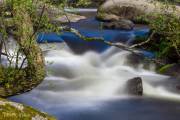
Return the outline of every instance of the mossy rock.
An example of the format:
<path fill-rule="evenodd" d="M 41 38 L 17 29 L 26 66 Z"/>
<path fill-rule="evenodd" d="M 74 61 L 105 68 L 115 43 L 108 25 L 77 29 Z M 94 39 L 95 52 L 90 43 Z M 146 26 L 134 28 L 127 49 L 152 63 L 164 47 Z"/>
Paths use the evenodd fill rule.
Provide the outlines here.
<path fill-rule="evenodd" d="M 40 112 L 30 107 L 28 107 L 18 103 L 7 101 L 9 100 L 1 99 L 0 97 L 0 120 L 54 120 L 56 119 L 50 116 L 45 113 Z"/>
<path fill-rule="evenodd" d="M 163 74 L 176 77 L 176 78 L 180 79 L 180 74 L 179 76 L 180 70 L 180 64 L 168 64 L 163 66 L 157 71 L 161 74 Z"/>

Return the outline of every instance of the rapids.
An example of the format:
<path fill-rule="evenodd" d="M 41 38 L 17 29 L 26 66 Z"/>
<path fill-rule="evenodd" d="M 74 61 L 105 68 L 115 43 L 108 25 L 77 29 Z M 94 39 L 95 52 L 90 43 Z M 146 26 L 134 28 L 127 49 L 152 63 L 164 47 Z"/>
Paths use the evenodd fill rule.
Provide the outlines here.
<path fill-rule="evenodd" d="M 86 52 L 80 56 L 76 54 L 64 43 L 55 44 L 42 44 L 41 46 L 45 53 L 45 58 L 47 65 L 48 74 L 44 82 L 42 83 L 35 89 L 30 92 L 10 98 L 11 100 L 27 104 L 56 116 L 61 120 L 97 120 L 101 119 L 108 120 L 119 120 L 121 117 L 125 120 L 148 120 L 152 119 L 161 120 L 178 120 L 180 116 L 177 111 L 180 111 L 180 102 L 169 102 L 165 100 L 168 99 L 175 101 L 180 101 L 180 95 L 167 89 L 168 84 L 164 84 L 170 77 L 157 74 L 154 71 L 154 65 L 149 65 L 149 70 L 144 69 L 144 65 L 143 62 L 138 63 L 134 62 L 130 63 L 134 60 L 130 60 L 131 53 L 113 47 L 102 53 L 98 53 L 91 51 Z M 143 79 L 144 97 L 137 97 L 125 94 L 126 80 L 139 76 Z M 173 110 L 161 117 L 168 109 L 172 109 Z M 129 114 L 135 116 L 133 117 L 127 115 Z M 170 85 L 176 85 L 175 83 Z M 146 117 L 144 114 L 146 111 Z M 170 116 L 166 117 L 163 116 Z"/>
<path fill-rule="evenodd" d="M 60 43 L 54 43 L 40 44 L 40 46 L 44 52 L 47 69 L 47 76 L 43 82 L 35 89 L 27 93 L 9 98 L 14 101 L 26 104 L 55 116 L 58 120 L 180 120 L 180 92 L 176 90 L 176 86 L 179 85 L 179 81 L 168 76 L 160 75 L 155 72 L 155 65 L 142 60 L 142 59 L 126 51 L 121 50 L 117 48 L 104 46 L 101 44 L 92 43 L 87 43 L 80 40 L 75 36 L 69 33 L 63 35 L 54 37 L 54 34 L 47 36 L 50 40 L 60 40 Z M 88 19 L 76 23 L 72 23 L 71 26 L 79 30 L 83 34 L 90 37 L 98 36 L 102 36 L 107 40 L 122 41 L 124 38 L 126 43 L 137 35 L 148 32 L 148 28 L 139 28 L 132 31 L 125 31 L 103 30 L 99 30 L 99 23 L 93 19 Z M 125 81 L 134 77 L 141 77 L 143 81 L 143 85 L 144 93 L 142 97 L 133 96 L 126 93 L 125 89 L 127 86 Z M 93 50 L 82 46 L 84 45 L 93 47 Z M 80 51 L 81 54 L 75 54 Z"/>

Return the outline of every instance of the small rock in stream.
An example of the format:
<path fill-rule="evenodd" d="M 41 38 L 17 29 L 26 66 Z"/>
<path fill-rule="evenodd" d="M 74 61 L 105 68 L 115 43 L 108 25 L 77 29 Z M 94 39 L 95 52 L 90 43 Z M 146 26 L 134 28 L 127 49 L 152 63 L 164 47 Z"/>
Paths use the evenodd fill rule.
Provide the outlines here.
<path fill-rule="evenodd" d="M 143 88 L 142 79 L 140 77 L 137 77 L 133 78 L 127 81 L 127 90 L 128 94 L 142 96 L 143 94 Z"/>

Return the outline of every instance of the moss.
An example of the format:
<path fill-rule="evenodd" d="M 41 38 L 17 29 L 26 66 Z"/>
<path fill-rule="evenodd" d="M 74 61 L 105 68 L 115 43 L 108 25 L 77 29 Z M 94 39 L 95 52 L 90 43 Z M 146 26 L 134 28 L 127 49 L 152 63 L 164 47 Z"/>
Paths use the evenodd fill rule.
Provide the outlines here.
<path fill-rule="evenodd" d="M 0 66 L 0 82 L 1 84 L 5 77 L 4 76 L 4 75 L 2 66 Z"/>
<path fill-rule="evenodd" d="M 107 14 L 100 12 L 99 11 L 96 17 L 98 20 L 103 20 Z"/>
<path fill-rule="evenodd" d="M 175 65 L 173 64 L 169 64 L 165 65 L 159 68 L 158 72 L 162 74 L 164 74 L 167 70 L 173 66 Z"/>
<path fill-rule="evenodd" d="M 133 20 L 134 23 L 139 24 L 149 24 L 150 22 L 148 18 L 150 18 L 146 15 L 142 15 L 135 17 Z"/>
<path fill-rule="evenodd" d="M 50 116 L 45 113 L 40 112 L 30 107 L 25 106 L 21 104 L 8 101 L 4 99 L 1 99 L 0 97 L 0 120 L 54 120 L 56 119 Z"/>

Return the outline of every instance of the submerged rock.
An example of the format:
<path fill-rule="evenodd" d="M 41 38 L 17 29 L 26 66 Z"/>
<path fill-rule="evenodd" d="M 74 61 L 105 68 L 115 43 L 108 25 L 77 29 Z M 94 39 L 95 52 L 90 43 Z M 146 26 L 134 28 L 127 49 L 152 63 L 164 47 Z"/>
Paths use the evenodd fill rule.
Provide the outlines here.
<path fill-rule="evenodd" d="M 7 101 L 9 100 L 1 99 L 0 97 L 0 120 L 54 120 L 56 119 L 44 113 L 38 111 L 30 107 L 28 107 L 18 103 Z"/>
<path fill-rule="evenodd" d="M 153 18 L 153 13 L 162 13 L 163 9 L 161 8 L 162 4 L 161 2 L 150 0 L 108 0 L 98 8 L 97 18 L 100 20 L 107 21 L 105 20 L 111 21 L 111 20 L 113 21 L 115 17 L 117 19 L 115 20 L 123 19 L 121 18 L 127 19 L 134 20 L 132 21 L 139 22 L 145 22 L 147 19 L 150 20 Z M 175 15 L 176 13 L 179 17 L 180 15 L 180 7 L 175 5 L 176 11 Z M 173 11 L 171 10 L 173 9 L 169 8 L 169 12 Z M 146 19 L 144 18 L 146 15 Z"/>
<path fill-rule="evenodd" d="M 143 94 L 143 88 L 142 79 L 140 77 L 137 77 L 133 78 L 127 81 L 127 89 L 126 87 L 128 94 L 134 95 L 137 95 L 142 96 Z"/>
<path fill-rule="evenodd" d="M 120 19 L 122 20 L 111 22 L 107 22 L 103 23 L 103 27 L 107 29 L 113 29 L 128 30 L 132 30 L 133 29 L 135 25 L 132 21 L 124 19 Z"/>

